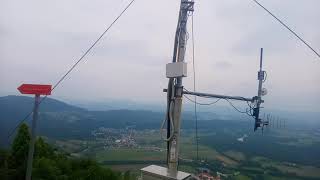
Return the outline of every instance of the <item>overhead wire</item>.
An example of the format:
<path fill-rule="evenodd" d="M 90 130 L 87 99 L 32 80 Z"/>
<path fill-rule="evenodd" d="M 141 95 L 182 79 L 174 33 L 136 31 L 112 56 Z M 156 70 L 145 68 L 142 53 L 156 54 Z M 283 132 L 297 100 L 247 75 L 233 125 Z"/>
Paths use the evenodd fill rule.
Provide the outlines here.
<path fill-rule="evenodd" d="M 244 111 L 242 111 L 235 106 L 228 98 L 219 98 L 215 101 L 208 103 L 200 103 L 196 101 L 195 101 L 190 98 L 185 94 L 184 93 L 184 97 L 191 102 L 196 104 L 198 105 L 205 106 L 209 106 L 215 104 L 221 100 L 222 99 L 227 101 L 233 108 L 234 109 L 238 112 L 240 113 L 247 114 L 249 116 L 253 116 L 252 111 L 254 107 L 255 106 L 253 106 L 247 101 L 246 101 L 249 108 Z M 184 88 L 187 92 L 188 92 L 188 90 Z"/>
<path fill-rule="evenodd" d="M 221 100 L 222 99 L 227 101 L 234 109 L 240 113 L 242 113 L 246 114 L 250 116 L 252 116 L 252 112 L 253 106 L 248 103 L 250 102 L 246 101 L 249 108 L 249 111 L 247 108 L 246 111 L 242 111 L 240 110 L 234 105 L 233 104 L 228 98 L 219 98 L 215 101 L 208 103 L 200 103 L 195 101 L 190 98 L 185 94 L 184 93 L 184 97 L 188 100 L 193 103 L 195 103 L 199 105 L 205 105 L 203 106 L 209 105 L 207 106 L 215 104 Z M 185 88 L 183 89 L 188 92 L 190 92 Z"/>
<path fill-rule="evenodd" d="M 250 104 L 249 103 L 247 100 L 247 104 L 249 108 L 249 110 L 247 110 L 247 113 L 249 116 L 253 116 L 253 112 L 252 112 L 254 108 L 255 107 Z"/>
<path fill-rule="evenodd" d="M 192 53 L 193 71 L 193 87 L 195 93 L 196 91 L 196 76 L 195 59 L 195 46 L 194 29 L 194 14 L 192 11 L 191 18 L 191 24 L 192 44 Z M 199 148 L 198 127 L 198 123 L 197 106 L 197 97 L 195 94 L 194 99 L 194 105 L 195 123 L 195 128 L 196 150 L 196 158 L 198 161 L 199 155 Z"/>
<path fill-rule="evenodd" d="M 51 92 L 55 90 L 65 79 L 77 66 L 88 54 L 93 48 L 102 38 L 113 26 L 128 9 L 136 0 L 131 0 L 130 2 L 121 12 L 112 22 L 104 31 L 94 42 L 84 53 L 69 70 L 61 77 L 53 87 L 51 91 Z M 25 118 L 21 120 L 18 124 L 9 134 L 7 138 L 8 138 L 8 142 L 10 138 L 14 133 L 19 126 L 25 121 L 26 121 L 33 112 L 32 110 Z M 40 105 L 46 99 L 48 95 L 45 95 L 39 102 Z"/>
<path fill-rule="evenodd" d="M 218 99 L 215 101 L 207 103 L 201 103 L 197 101 L 195 101 L 190 98 L 186 95 L 184 93 L 184 97 L 188 100 L 193 103 L 196 103 L 197 105 L 204 106 L 209 106 L 215 104 L 221 100 L 222 99 Z"/>
<path fill-rule="evenodd" d="M 246 111 L 242 111 L 240 110 L 235 106 L 233 104 L 229 99 L 223 99 L 225 100 L 237 111 L 240 113 L 248 114 L 246 113 L 248 113 L 247 109 Z"/>
<path fill-rule="evenodd" d="M 274 18 L 282 25 L 294 35 L 303 43 L 312 51 L 320 58 L 320 56 L 319 52 L 318 52 L 308 43 L 299 35 L 291 28 L 287 25 L 275 15 L 269 10 L 264 6 L 256 0 L 253 0 L 255 3 L 263 9 Z"/>

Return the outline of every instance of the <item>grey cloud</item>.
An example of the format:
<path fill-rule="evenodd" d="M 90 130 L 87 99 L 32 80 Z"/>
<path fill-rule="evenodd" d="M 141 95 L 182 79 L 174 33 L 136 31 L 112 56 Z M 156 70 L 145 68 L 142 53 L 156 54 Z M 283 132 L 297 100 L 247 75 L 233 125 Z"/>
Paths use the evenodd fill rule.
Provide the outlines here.
<path fill-rule="evenodd" d="M 303 90 L 305 97 L 304 104 L 309 104 L 318 109 L 319 105 L 310 99 L 319 99 L 319 94 L 314 93 L 315 89 L 319 89 L 319 85 L 305 80 L 320 78 L 319 69 L 320 65 L 312 53 L 302 45 L 289 33 L 262 10 L 250 1 L 229 0 L 223 1 L 202 0 L 196 2 L 194 18 L 195 22 L 197 73 L 199 88 L 208 92 L 227 90 L 236 95 L 245 92 L 255 92 L 256 74 L 260 47 L 264 47 L 266 51 L 266 68 L 269 72 L 269 77 L 265 85 L 272 88 L 272 92 L 268 97 L 268 102 L 277 104 L 277 97 L 284 95 L 289 98 L 295 98 Z M 100 0 L 87 1 L 83 0 L 65 0 L 47 1 L 40 0 L 22 1 L 5 0 L 0 8 L 0 69 L 2 86 L 0 93 L 16 92 L 16 85 L 24 81 L 45 82 L 54 81 L 70 67 L 82 54 L 121 10 L 128 1 Z M 148 0 L 139 0 L 120 20 L 98 44 L 67 80 L 62 87 L 57 90 L 57 96 L 65 97 L 98 99 L 105 96 L 156 101 L 161 102 L 165 97 L 160 88 L 165 87 L 167 82 L 165 75 L 165 64 L 171 61 L 174 34 L 176 26 L 179 5 L 179 1 L 163 0 L 155 6 L 156 1 Z M 314 0 L 309 2 L 286 0 L 260 0 L 263 4 L 272 9 L 315 47 L 320 50 L 319 38 L 320 34 L 318 30 L 320 13 L 317 9 L 320 5 L 320 1 Z M 84 80 L 91 80 L 92 91 L 84 91 L 78 94 L 71 94 L 73 88 L 81 88 Z M 184 82 L 188 85 L 192 84 L 192 79 L 188 77 Z M 190 42 L 189 40 L 187 58 L 190 62 Z M 282 101 L 283 105 L 292 101 Z M 309 72 L 302 75 L 296 72 Z M 126 91 L 130 83 L 130 92 Z M 286 78 L 283 74 L 291 76 Z M 290 89 L 296 87 L 294 91 Z"/>
<path fill-rule="evenodd" d="M 228 69 L 232 67 L 232 64 L 230 62 L 226 61 L 218 61 L 220 62 L 216 62 L 215 65 L 217 67 L 223 69 Z"/>

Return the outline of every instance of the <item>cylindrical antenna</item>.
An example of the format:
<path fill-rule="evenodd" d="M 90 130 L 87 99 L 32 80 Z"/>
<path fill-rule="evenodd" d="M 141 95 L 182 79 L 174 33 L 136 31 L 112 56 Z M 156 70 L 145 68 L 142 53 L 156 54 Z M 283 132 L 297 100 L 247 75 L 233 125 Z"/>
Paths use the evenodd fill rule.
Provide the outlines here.
<path fill-rule="evenodd" d="M 260 55 L 260 66 L 258 74 L 258 82 L 259 80 L 258 89 L 258 94 L 256 103 L 256 107 L 254 109 L 254 114 L 255 120 L 254 131 L 256 131 L 258 127 L 264 126 L 263 125 L 263 123 L 259 117 L 261 103 L 264 102 L 261 100 L 262 92 L 262 84 L 264 80 L 264 72 L 262 70 L 263 51 L 263 48 L 261 48 Z"/>
<path fill-rule="evenodd" d="M 260 71 L 262 71 L 262 66 L 263 52 L 263 48 L 261 48 L 260 59 Z"/>

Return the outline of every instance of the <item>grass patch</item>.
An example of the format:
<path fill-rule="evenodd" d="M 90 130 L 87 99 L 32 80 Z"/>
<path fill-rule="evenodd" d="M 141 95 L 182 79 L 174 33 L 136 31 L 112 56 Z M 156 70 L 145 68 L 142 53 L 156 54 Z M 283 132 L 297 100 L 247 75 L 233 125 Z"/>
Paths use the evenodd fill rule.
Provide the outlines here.
<path fill-rule="evenodd" d="M 165 160 L 166 156 L 166 152 L 157 152 L 142 150 L 136 149 L 116 148 L 114 149 L 102 150 L 97 152 L 96 154 L 96 158 L 99 162 L 108 161 L 123 161 L 128 160 L 128 161 L 132 160 L 149 161 L 161 160 Z"/>

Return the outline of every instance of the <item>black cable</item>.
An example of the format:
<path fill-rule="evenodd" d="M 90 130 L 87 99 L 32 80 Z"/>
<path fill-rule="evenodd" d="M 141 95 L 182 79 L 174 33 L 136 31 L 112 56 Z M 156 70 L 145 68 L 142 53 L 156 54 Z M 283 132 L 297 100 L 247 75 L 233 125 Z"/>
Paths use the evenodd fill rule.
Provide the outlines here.
<path fill-rule="evenodd" d="M 300 36 L 289 27 L 282 21 L 278 18 L 271 12 L 256 0 L 253 0 L 253 1 L 267 12 L 273 17 L 281 24 L 293 34 L 302 42 L 311 50 L 320 58 L 320 54 L 313 48 Z"/>
<path fill-rule="evenodd" d="M 188 97 L 188 96 L 184 94 L 184 97 L 188 100 L 193 103 L 196 103 L 198 105 L 205 106 L 209 106 L 215 104 L 221 100 L 222 99 L 217 99 L 216 101 L 208 103 L 202 103 L 196 102 Z"/>
<path fill-rule="evenodd" d="M 98 38 L 85 52 L 70 69 L 65 73 L 53 87 L 51 91 L 51 92 L 59 86 L 62 81 L 71 73 L 74 69 L 84 58 L 92 49 L 101 39 L 110 29 L 118 20 L 127 10 L 135 1 L 136 0 L 132 0 L 124 9 L 116 18 L 106 29 Z M 25 121 L 26 121 L 33 112 L 31 111 L 25 118 L 21 120 L 17 126 L 10 132 L 8 136 L 8 141 L 10 138 L 14 133 L 17 128 Z M 46 95 L 40 100 L 39 105 L 46 99 L 48 95 Z"/>
<path fill-rule="evenodd" d="M 29 118 L 29 115 L 30 117 L 33 112 L 34 111 L 32 111 L 28 113 L 25 117 L 26 118 L 24 118 L 19 122 L 17 126 L 16 125 L 12 131 L 11 131 L 7 137 L 8 143 L 11 136 L 12 136 L 17 129 L 17 128 L 21 126 L 21 124 Z"/>
<path fill-rule="evenodd" d="M 226 100 L 234 109 L 240 113 L 243 113 L 249 115 L 247 116 L 252 116 L 252 111 L 254 107 L 251 106 L 248 101 L 246 101 L 249 107 L 249 111 L 247 108 L 246 111 L 242 111 L 240 110 L 232 104 L 232 102 L 227 98 L 220 98 L 216 101 L 209 103 L 200 103 L 196 102 L 193 100 L 189 98 L 184 94 L 184 97 L 190 101 L 199 105 L 212 105 L 218 102 L 222 99 Z M 188 92 L 190 92 L 185 88 L 183 89 Z M 205 96 L 200 96 L 203 97 L 207 97 Z"/>
<path fill-rule="evenodd" d="M 188 100 L 193 103 L 196 103 L 198 105 L 205 105 L 207 106 L 212 105 L 218 102 L 222 99 L 226 100 L 237 112 L 241 113 L 246 114 L 251 117 L 252 116 L 252 112 L 253 108 L 252 106 L 248 104 L 249 108 L 249 111 L 247 108 L 246 111 L 242 111 L 238 109 L 238 108 L 233 105 L 233 104 L 229 99 L 225 98 L 221 98 L 213 102 L 209 103 L 202 103 L 196 102 L 188 97 L 189 96 L 184 95 L 184 97 Z"/>
<path fill-rule="evenodd" d="M 196 78 L 195 61 L 195 49 L 194 32 L 194 17 L 192 12 L 191 18 L 192 40 L 192 52 L 193 70 L 193 80 L 194 92 L 196 92 Z M 198 133 L 198 124 L 197 107 L 197 97 L 195 94 L 194 99 L 194 109 L 195 117 L 196 139 L 196 157 L 198 161 L 199 154 L 199 150 Z"/>
<path fill-rule="evenodd" d="M 249 116 L 253 116 L 253 112 L 252 112 L 254 108 L 254 106 L 253 108 L 251 104 L 249 104 L 248 100 L 247 102 L 248 107 L 249 105 L 249 111 L 247 111 L 247 113 Z"/>
<path fill-rule="evenodd" d="M 248 114 L 247 113 L 247 111 L 242 111 L 240 110 L 232 104 L 232 102 L 228 99 L 223 99 L 225 100 L 237 111 L 240 113 Z"/>

